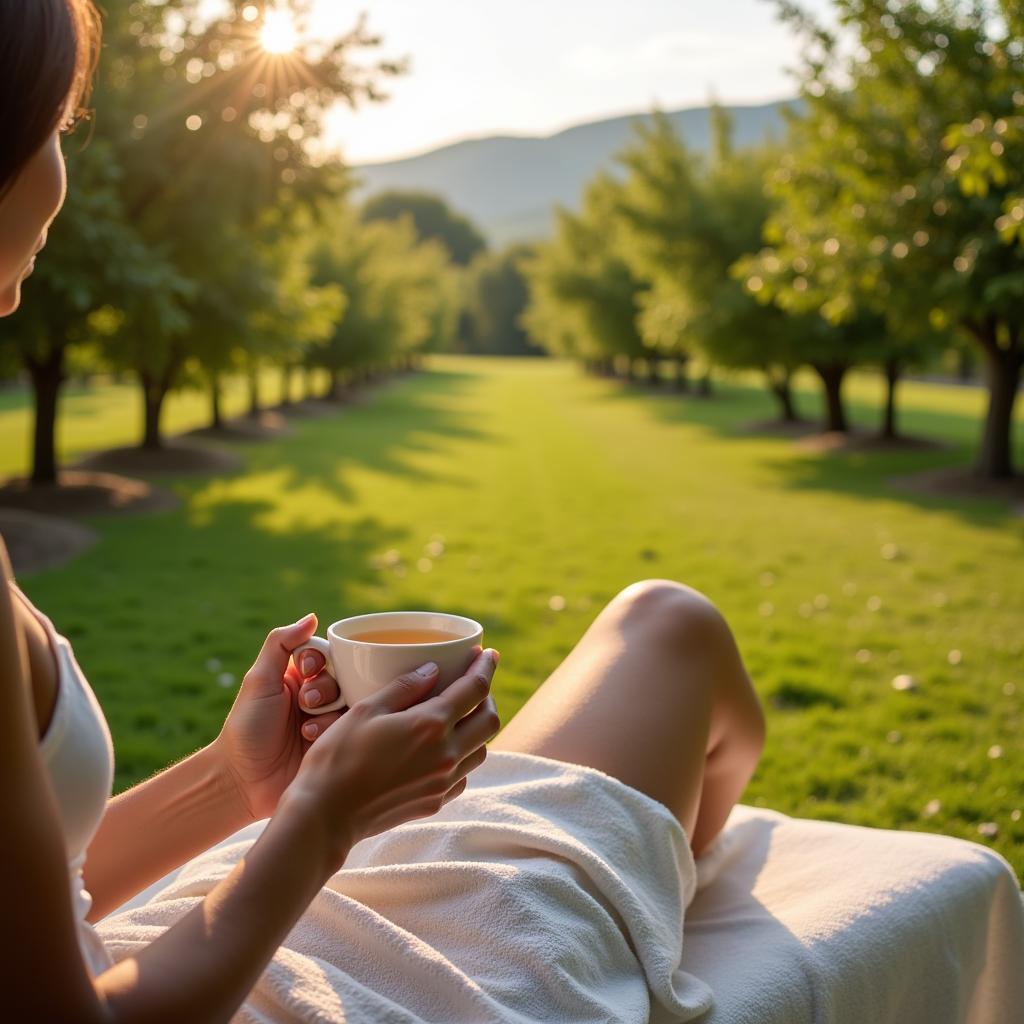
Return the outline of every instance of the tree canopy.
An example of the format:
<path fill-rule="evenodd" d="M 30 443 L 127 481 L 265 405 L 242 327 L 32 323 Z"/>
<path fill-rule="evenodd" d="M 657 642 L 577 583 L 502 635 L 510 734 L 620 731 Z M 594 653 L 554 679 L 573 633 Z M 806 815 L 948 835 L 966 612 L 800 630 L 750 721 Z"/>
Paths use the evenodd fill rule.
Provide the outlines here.
<path fill-rule="evenodd" d="M 411 219 L 418 238 L 422 240 L 436 239 L 444 246 L 453 262 L 460 265 L 468 265 L 476 255 L 487 248 L 485 238 L 467 217 L 456 212 L 438 196 L 421 192 L 390 191 L 377 194 L 366 201 L 361 211 L 365 220 L 395 220 L 407 216 Z"/>

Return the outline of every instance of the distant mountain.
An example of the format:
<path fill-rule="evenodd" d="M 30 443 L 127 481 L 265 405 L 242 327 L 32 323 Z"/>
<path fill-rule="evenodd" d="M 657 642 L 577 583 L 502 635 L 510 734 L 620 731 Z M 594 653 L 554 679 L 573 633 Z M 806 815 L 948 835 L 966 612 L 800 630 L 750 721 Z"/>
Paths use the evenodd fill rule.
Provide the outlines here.
<path fill-rule="evenodd" d="M 457 142 L 420 155 L 388 162 L 356 166 L 363 181 L 357 196 L 364 197 L 389 189 L 427 191 L 441 196 L 455 209 L 471 217 L 495 245 L 543 237 L 551 232 L 554 204 L 576 207 L 585 184 L 602 167 L 613 169 L 613 156 L 630 141 L 633 125 L 651 115 L 633 114 L 577 125 L 548 137 L 497 136 Z M 740 147 L 758 143 L 770 137 L 781 139 L 786 129 L 781 110 L 794 101 L 782 101 L 762 105 L 728 107 L 734 119 L 734 143 Z M 699 152 L 707 152 L 712 137 L 708 107 L 684 109 L 667 114 L 688 146 Z"/>

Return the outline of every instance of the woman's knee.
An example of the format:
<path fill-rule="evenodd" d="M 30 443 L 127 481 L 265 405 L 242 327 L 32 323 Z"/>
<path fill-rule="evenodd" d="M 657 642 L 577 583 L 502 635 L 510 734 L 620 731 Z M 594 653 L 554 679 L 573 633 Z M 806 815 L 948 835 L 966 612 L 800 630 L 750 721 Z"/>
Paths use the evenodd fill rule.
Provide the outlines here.
<path fill-rule="evenodd" d="M 677 652 L 683 663 L 693 664 L 695 659 L 704 665 L 703 677 L 714 692 L 710 740 L 713 747 L 726 735 L 734 738 L 733 745 L 748 749 L 756 762 L 765 741 L 765 719 L 760 702 L 744 665 L 731 629 L 716 605 L 703 593 L 682 583 L 666 579 L 647 579 L 632 584 L 619 593 L 610 605 L 620 618 L 621 628 L 642 643 L 662 644 L 670 652 Z"/>
<path fill-rule="evenodd" d="M 686 584 L 667 579 L 645 579 L 627 586 L 610 602 L 626 629 L 641 631 L 655 642 L 665 642 L 672 645 L 712 644 L 732 639 L 729 628 L 721 612 L 707 596 Z"/>

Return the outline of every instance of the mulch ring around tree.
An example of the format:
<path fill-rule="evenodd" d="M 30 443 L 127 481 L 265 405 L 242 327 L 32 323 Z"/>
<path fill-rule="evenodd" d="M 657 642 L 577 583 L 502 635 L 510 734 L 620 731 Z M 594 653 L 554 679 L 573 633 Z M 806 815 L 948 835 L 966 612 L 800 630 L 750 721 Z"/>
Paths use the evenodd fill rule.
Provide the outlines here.
<path fill-rule="evenodd" d="M 188 432 L 182 436 L 228 441 L 254 441 L 278 438 L 288 436 L 292 431 L 281 412 L 268 410 L 261 413 L 257 417 L 243 416 L 224 421 L 220 427 L 203 427 Z"/>
<path fill-rule="evenodd" d="M 8 551 L 14 572 L 19 575 L 29 574 L 64 564 L 94 545 L 98 539 L 96 531 L 82 524 L 52 516 L 8 508 L 0 508 L 0 532 Z"/>
<path fill-rule="evenodd" d="M 746 421 L 737 427 L 738 434 L 774 437 L 791 437 L 798 438 L 820 433 L 820 424 L 812 420 L 785 421 L 780 419 Z"/>
<path fill-rule="evenodd" d="M 837 453 L 872 452 L 885 453 L 937 451 L 947 450 L 952 446 L 932 439 L 901 435 L 894 438 L 886 438 L 877 433 L 856 431 L 845 432 L 835 431 L 827 431 L 812 434 L 798 439 L 794 444 L 799 450 L 810 453 Z"/>
<path fill-rule="evenodd" d="M 288 418 L 319 418 L 336 415 L 342 406 L 342 402 L 323 399 L 309 398 L 283 405 L 276 410 L 281 415 Z"/>
<path fill-rule="evenodd" d="M 937 468 L 909 475 L 890 478 L 888 482 L 896 489 L 915 494 L 942 497 L 995 499 L 1009 502 L 1013 514 L 1024 518 L 1024 476 L 1019 475 L 1006 479 L 991 479 L 978 476 L 967 466 L 954 466 Z"/>
<path fill-rule="evenodd" d="M 21 479 L 10 480 L 0 487 L 0 531 L 10 554 L 14 570 L 19 573 L 30 573 L 62 565 L 94 545 L 99 537 L 96 531 L 74 519 L 111 514 L 125 514 L 164 510 L 178 507 L 178 499 L 171 493 L 148 483 L 107 473 L 69 470 L 60 472 L 58 483 L 50 485 L 32 485 Z"/>
<path fill-rule="evenodd" d="M 103 451 L 84 457 L 74 464 L 75 469 L 113 473 L 138 474 L 151 474 L 220 473 L 234 471 L 242 465 L 242 459 L 236 454 L 211 446 L 191 445 L 175 441 L 167 441 L 161 449 L 146 449 L 139 447 L 116 448 Z"/>
<path fill-rule="evenodd" d="M 112 473 L 77 470 L 68 470 L 59 472 L 58 483 L 50 485 L 42 484 L 31 485 L 23 479 L 8 480 L 0 489 L 0 509 L 22 511 L 48 516 L 78 518 L 115 513 L 135 513 L 173 509 L 179 504 L 178 499 L 168 491 L 143 481 L 124 477 Z"/>

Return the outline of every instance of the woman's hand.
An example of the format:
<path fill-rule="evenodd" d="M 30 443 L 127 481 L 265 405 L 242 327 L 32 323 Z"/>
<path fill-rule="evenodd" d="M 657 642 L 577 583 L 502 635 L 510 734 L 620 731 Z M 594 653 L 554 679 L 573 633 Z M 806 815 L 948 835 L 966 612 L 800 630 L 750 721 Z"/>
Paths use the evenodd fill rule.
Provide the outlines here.
<path fill-rule="evenodd" d="M 321 826 L 331 873 L 340 867 L 352 844 L 407 821 L 433 814 L 465 790 L 467 774 L 485 760 L 487 743 L 501 728 L 490 689 L 498 658 L 496 650 L 481 650 L 463 675 L 436 696 L 427 698 L 437 681 L 437 667 L 431 663 L 400 678 L 354 705 L 319 736 L 305 757 L 281 804 L 294 813 L 315 818 Z"/>
<path fill-rule="evenodd" d="M 346 712 L 329 712 L 316 717 L 302 712 L 300 702 L 308 705 L 307 695 L 314 689 L 320 693 L 319 704 L 329 703 L 339 696 L 336 680 L 323 670 L 323 657 L 315 652 L 305 652 L 302 658 L 303 668 L 311 658 L 311 665 L 304 674 L 290 662 L 291 652 L 316 633 L 316 616 L 309 614 L 292 625 L 273 629 L 251 669 L 246 673 L 234 703 L 214 744 L 226 773 L 233 783 L 243 807 L 253 821 L 272 815 L 283 792 L 292 781 L 310 744 L 301 731 L 304 724 L 314 721 L 320 732 Z"/>

